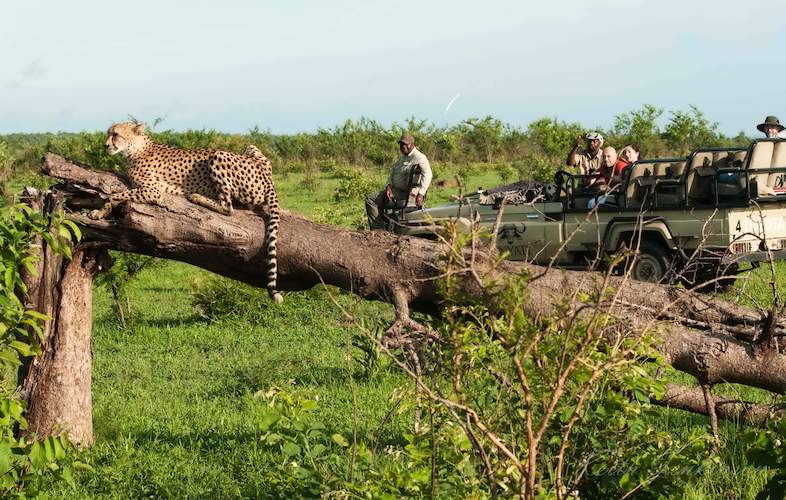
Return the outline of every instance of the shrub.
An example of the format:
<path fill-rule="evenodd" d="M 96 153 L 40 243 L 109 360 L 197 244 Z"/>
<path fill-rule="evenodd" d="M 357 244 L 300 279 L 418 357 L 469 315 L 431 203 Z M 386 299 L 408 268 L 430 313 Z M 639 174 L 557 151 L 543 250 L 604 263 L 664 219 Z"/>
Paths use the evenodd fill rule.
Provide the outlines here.
<path fill-rule="evenodd" d="M 316 207 L 312 218 L 315 222 L 361 230 L 362 229 L 367 229 L 367 218 L 363 204 L 355 200 L 351 200 L 342 203 L 336 206 L 324 206 Z"/>
<path fill-rule="evenodd" d="M 122 252 L 110 251 L 113 262 L 111 268 L 99 274 L 94 281 L 97 285 L 106 287 L 111 292 L 113 299 L 113 307 L 116 318 L 121 328 L 125 328 L 134 321 L 131 301 L 128 292 L 128 286 L 138 275 L 143 269 L 155 266 L 159 261 L 152 257 Z"/>
<path fill-rule="evenodd" d="M 4 277 L 0 282 L 0 364 L 6 372 L 18 369 L 24 358 L 40 354 L 45 316 L 26 308 L 22 299 L 27 292 L 21 273 L 22 268 L 35 273 L 37 237 L 43 238 L 54 252 L 71 257 L 70 239 L 80 239 L 80 232 L 76 225 L 60 213 L 48 218 L 24 205 L 0 206 L 0 275 Z M 6 382 L 0 385 L 0 497 L 36 495 L 44 477 L 52 475 L 73 484 L 72 467 L 64 463 L 67 456 L 74 454 L 74 448 L 64 435 L 39 439 L 34 436 L 18 436 L 18 429 L 26 429 L 27 424 L 23 416 L 25 407 L 15 388 Z M 85 466 L 75 461 L 74 466 Z"/>
<path fill-rule="evenodd" d="M 366 118 L 346 121 L 332 128 L 320 128 L 316 132 L 287 135 L 276 135 L 255 127 L 246 134 L 228 134 L 206 129 L 179 132 L 168 130 L 150 132 L 156 140 L 186 148 L 217 148 L 241 153 L 249 143 L 257 145 L 273 163 L 275 172 L 293 171 L 283 165 L 298 165 L 332 163 L 367 168 L 389 167 L 399 154 L 395 143 L 402 130 L 408 130 L 415 136 L 418 146 L 432 161 L 457 164 L 515 162 L 529 155 L 542 156 L 561 164 L 577 135 L 586 132 L 588 127 L 551 118 L 539 118 L 523 130 L 490 116 L 480 118 L 470 118 L 452 126 L 440 126 L 412 117 L 401 123 L 393 123 L 387 126 Z M 709 120 L 693 105 L 686 111 L 672 111 L 670 121 L 664 128 L 659 124 L 664 111 L 649 104 L 639 109 L 617 115 L 612 129 L 605 132 L 608 144 L 620 147 L 630 142 L 639 144 L 645 157 L 679 154 L 690 148 L 711 145 L 740 145 L 750 140 L 742 134 L 730 139 L 718 132 L 717 125 Z M 4 137 L 12 156 L 16 159 L 14 171 L 36 171 L 44 151 L 51 151 L 110 171 L 122 171 L 124 163 L 121 158 L 105 155 L 103 148 L 104 132 L 83 132 L 50 134 L 12 134 Z"/>
<path fill-rule="evenodd" d="M 191 304 L 196 314 L 201 317 L 211 321 L 217 321 L 222 319 L 243 317 L 252 322 L 259 322 L 268 306 L 262 295 L 265 291 L 224 277 L 214 276 L 209 278 L 198 278 L 192 281 Z"/>
<path fill-rule="evenodd" d="M 554 179 L 554 174 L 559 170 L 567 169 L 564 165 L 564 159 L 561 161 L 541 155 L 531 153 L 527 153 L 519 160 L 513 163 L 513 167 L 517 171 L 519 179 L 530 179 L 546 182 L 550 182 Z"/>
<path fill-rule="evenodd" d="M 339 179 L 339 183 L 334 193 L 334 199 L 340 202 L 347 201 L 357 202 L 364 199 L 369 194 L 380 189 L 374 178 L 364 171 L 356 168 L 346 167 L 345 168 L 336 170 L 334 175 Z"/>
<path fill-rule="evenodd" d="M 443 317 L 432 325 L 443 342 L 417 346 L 418 361 L 413 361 L 407 350 L 393 351 L 380 342 L 379 346 L 421 389 L 421 397 L 429 401 L 429 421 L 438 422 L 441 429 L 451 428 L 460 436 L 447 441 L 438 437 L 437 424 L 427 424 L 428 441 L 422 450 L 412 442 L 407 447 L 408 457 L 429 456 L 446 476 L 433 476 L 417 486 L 461 496 L 476 490 L 506 495 L 519 494 L 527 498 L 561 496 L 596 498 L 619 498 L 640 490 L 654 496 L 679 496 L 691 482 L 695 471 L 707 466 L 712 437 L 703 430 L 679 440 L 649 424 L 660 410 L 649 403 L 650 396 L 660 397 L 666 386 L 638 365 L 641 359 L 659 359 L 650 333 L 629 327 L 603 311 L 601 304 L 607 303 L 611 291 L 602 286 L 593 293 L 564 298 L 552 315 L 530 318 L 526 313 L 529 277 L 521 274 L 494 283 L 481 275 L 486 291 L 483 298 L 474 301 L 462 294 L 460 284 L 471 265 L 458 250 L 446 253 L 442 289 Z M 471 234 L 454 243 L 460 249 Z M 367 332 L 370 342 L 376 338 L 372 332 Z"/>

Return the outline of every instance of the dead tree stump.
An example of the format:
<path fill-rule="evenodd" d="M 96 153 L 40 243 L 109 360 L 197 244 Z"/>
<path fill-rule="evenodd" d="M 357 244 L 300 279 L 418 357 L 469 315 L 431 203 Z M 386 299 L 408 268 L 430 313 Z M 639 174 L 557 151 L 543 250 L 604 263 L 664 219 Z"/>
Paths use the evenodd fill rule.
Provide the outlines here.
<path fill-rule="evenodd" d="M 92 376 L 91 330 L 92 326 L 92 280 L 106 254 L 104 250 L 93 250 L 83 244 L 74 248 L 72 259 L 56 254 L 45 241 L 41 240 L 37 274 L 24 273 L 24 281 L 28 288 L 26 306 L 50 317 L 45 323 L 41 355 L 28 359 L 19 372 L 20 393 L 27 406 L 28 427 L 24 432 L 44 436 L 56 435 L 65 432 L 71 441 L 83 446 L 90 446 L 93 442 L 91 380 Z M 62 206 L 62 201 L 51 193 L 40 195 L 29 191 L 26 201 L 33 208 L 49 215 Z"/>

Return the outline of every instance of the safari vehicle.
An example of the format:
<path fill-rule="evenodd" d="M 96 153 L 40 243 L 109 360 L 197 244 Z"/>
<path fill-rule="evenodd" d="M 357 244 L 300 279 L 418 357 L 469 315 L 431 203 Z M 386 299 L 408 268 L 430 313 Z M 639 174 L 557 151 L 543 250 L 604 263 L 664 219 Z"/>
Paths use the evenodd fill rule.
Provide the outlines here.
<path fill-rule="evenodd" d="M 420 210 L 400 209 L 389 214 L 389 230 L 402 234 L 432 238 L 451 220 L 466 228 L 481 226 L 492 231 L 499 219 L 497 243 L 510 259 L 569 268 L 586 268 L 599 261 L 598 256 L 610 255 L 625 249 L 636 249 L 637 258 L 628 259 L 632 278 L 657 283 L 677 276 L 690 286 L 710 281 L 729 286 L 740 271 L 740 263 L 750 263 L 754 267 L 771 258 L 786 258 L 786 140 L 762 139 L 753 141 L 748 148 L 710 148 L 697 150 L 686 157 L 638 161 L 627 168 L 620 183 L 606 193 L 600 193 L 591 178 L 560 171 L 555 176 L 554 183 L 538 187 L 513 185 L 460 197 L 455 203 Z M 593 209 L 587 208 L 600 194 L 606 194 L 605 202 Z"/>

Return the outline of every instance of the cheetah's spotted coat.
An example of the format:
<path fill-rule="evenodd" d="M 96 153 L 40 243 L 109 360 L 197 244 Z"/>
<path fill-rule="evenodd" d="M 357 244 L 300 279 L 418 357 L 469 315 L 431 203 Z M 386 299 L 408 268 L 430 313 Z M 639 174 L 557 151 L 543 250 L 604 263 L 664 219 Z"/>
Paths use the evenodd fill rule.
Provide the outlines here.
<path fill-rule="evenodd" d="M 144 124 L 124 122 L 113 125 L 108 129 L 105 146 L 109 154 L 121 153 L 130 160 L 129 175 L 133 185 L 132 189 L 111 195 L 102 209 L 91 212 L 91 218 L 102 218 L 109 214 L 116 205 L 123 201 L 135 201 L 162 205 L 162 194 L 167 193 L 185 196 L 191 201 L 222 214 L 231 215 L 233 210 L 232 201 L 236 200 L 251 208 L 267 205 L 269 211 L 267 255 L 268 259 L 267 290 L 276 303 L 280 303 L 284 299 L 276 288 L 277 272 L 276 245 L 280 214 L 280 210 L 272 177 L 272 167 L 270 162 L 255 146 L 249 146 L 244 155 L 224 151 L 200 149 L 186 150 L 153 142 L 144 132 Z"/>

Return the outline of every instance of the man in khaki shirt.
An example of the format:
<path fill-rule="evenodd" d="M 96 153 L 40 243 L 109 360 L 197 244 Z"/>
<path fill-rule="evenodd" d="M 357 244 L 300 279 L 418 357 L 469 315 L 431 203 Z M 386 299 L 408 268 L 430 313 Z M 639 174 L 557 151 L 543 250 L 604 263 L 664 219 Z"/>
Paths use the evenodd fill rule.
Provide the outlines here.
<path fill-rule="evenodd" d="M 582 143 L 582 137 L 578 136 L 575 144 L 568 154 L 566 161 L 566 165 L 570 167 L 574 167 L 578 166 L 581 175 L 590 175 L 596 173 L 600 169 L 603 157 L 600 152 L 603 141 L 602 135 L 596 132 L 590 132 L 583 138 L 586 142 L 586 149 L 579 151 Z"/>
<path fill-rule="evenodd" d="M 425 155 L 416 148 L 414 138 L 409 134 L 404 132 L 398 142 L 399 148 L 402 154 L 392 167 L 385 190 L 373 195 L 369 195 L 366 199 L 366 209 L 371 229 L 384 227 L 384 223 L 380 220 L 379 207 L 390 208 L 401 206 L 422 208 L 424 203 L 426 193 L 432 178 L 432 173 L 429 161 Z M 415 185 L 410 186 L 410 181 L 413 177 L 413 170 L 418 166 L 421 174 L 417 177 L 418 181 Z"/>

